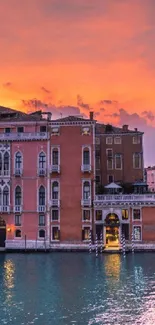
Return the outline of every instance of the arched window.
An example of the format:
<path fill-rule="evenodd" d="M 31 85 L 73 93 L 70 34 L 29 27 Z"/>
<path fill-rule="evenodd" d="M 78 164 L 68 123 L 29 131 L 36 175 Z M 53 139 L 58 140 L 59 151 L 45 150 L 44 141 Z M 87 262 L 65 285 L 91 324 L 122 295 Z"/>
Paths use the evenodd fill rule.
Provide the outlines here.
<path fill-rule="evenodd" d="M 9 170 L 9 153 L 7 152 L 5 152 L 4 157 L 4 175 L 7 175 Z"/>
<path fill-rule="evenodd" d="M 7 186 L 5 186 L 3 190 L 3 206 L 8 206 L 9 204 L 9 190 Z"/>
<path fill-rule="evenodd" d="M 87 181 L 85 181 L 83 185 L 83 199 L 86 200 L 90 199 L 90 183 Z"/>
<path fill-rule="evenodd" d="M 40 206 L 44 206 L 45 204 L 45 190 L 44 186 L 40 186 L 39 191 L 39 204 Z"/>
<path fill-rule="evenodd" d="M 54 165 L 58 165 L 59 163 L 59 153 L 57 148 L 54 148 L 52 151 L 52 164 Z"/>
<path fill-rule="evenodd" d="M 39 155 L 39 169 L 45 169 L 46 167 L 46 156 L 44 152 L 41 152 Z"/>
<path fill-rule="evenodd" d="M 56 199 L 57 201 L 58 197 L 59 189 L 59 185 L 57 181 L 54 181 L 52 185 L 52 199 Z"/>
<path fill-rule="evenodd" d="M 39 238 L 45 238 L 45 230 L 44 229 L 40 229 L 39 232 Z"/>
<path fill-rule="evenodd" d="M 21 190 L 20 186 L 17 186 L 15 190 L 15 204 L 16 206 L 20 206 L 21 204 Z"/>
<path fill-rule="evenodd" d="M 15 155 L 15 169 L 21 169 L 22 165 L 22 154 L 19 152 L 18 151 Z"/>
<path fill-rule="evenodd" d="M 0 152 L 0 175 L 2 175 L 2 154 Z"/>
<path fill-rule="evenodd" d="M 84 148 L 83 153 L 83 164 L 86 165 L 90 165 L 90 152 L 89 148 Z"/>
<path fill-rule="evenodd" d="M 16 229 L 15 232 L 15 237 L 20 238 L 21 236 L 21 230 L 20 229 Z"/>

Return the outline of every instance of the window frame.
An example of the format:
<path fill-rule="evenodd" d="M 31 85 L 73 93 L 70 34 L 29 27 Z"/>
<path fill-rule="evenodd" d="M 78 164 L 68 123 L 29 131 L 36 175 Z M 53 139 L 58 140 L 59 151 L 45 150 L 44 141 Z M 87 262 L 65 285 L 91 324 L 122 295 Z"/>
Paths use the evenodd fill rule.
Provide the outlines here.
<path fill-rule="evenodd" d="M 135 144 L 140 144 L 141 140 L 141 139 L 140 135 L 136 135 L 136 137 L 134 134 L 132 143 Z M 136 140 L 136 141 L 135 142 L 135 140 Z"/>
<path fill-rule="evenodd" d="M 90 165 L 91 167 L 91 146 L 89 145 L 83 145 L 82 148 L 82 165 L 86 166 L 84 165 Z M 84 152 L 87 151 L 89 152 L 89 163 L 88 164 L 84 164 Z"/>
<path fill-rule="evenodd" d="M 46 218 L 45 214 L 41 213 L 40 212 L 38 218 L 39 216 L 38 220 L 39 218 L 38 223 L 39 227 L 45 227 L 46 225 Z M 40 221 L 40 217 L 43 217 L 44 221 L 42 224 Z"/>
<path fill-rule="evenodd" d="M 22 223 L 22 222 L 21 218 L 22 220 L 21 214 L 15 214 L 14 217 L 14 225 L 17 227 L 21 227 Z M 16 222 L 16 218 L 20 220 L 20 222 Z"/>
<path fill-rule="evenodd" d="M 141 207 L 137 207 L 135 208 L 136 207 L 132 208 L 132 221 L 139 222 L 137 221 L 142 221 L 142 211 Z M 134 219 L 134 210 L 140 210 L 140 219 Z"/>
<path fill-rule="evenodd" d="M 41 183 L 38 189 L 38 206 L 46 206 L 46 189 L 44 185 L 42 184 Z M 45 196 L 45 204 L 40 204 L 40 188 L 43 187 L 45 191 L 44 190 Z"/>
<path fill-rule="evenodd" d="M 82 182 L 82 200 L 91 200 L 92 196 L 91 181 L 90 179 L 83 179 Z M 90 195 L 88 199 L 84 198 L 84 183 L 86 182 L 90 183 L 89 184 L 90 191 L 89 192 Z"/>
<path fill-rule="evenodd" d="M 19 238 L 19 241 L 22 237 L 22 233 L 21 229 L 17 228 L 14 230 L 14 238 L 18 240 Z M 20 231 L 21 236 L 16 236 L 16 232 L 19 231 Z"/>
<path fill-rule="evenodd" d="M 114 144 L 119 145 L 123 144 L 122 143 L 122 137 L 118 136 L 114 137 Z M 119 143 L 115 140 L 118 139 L 120 139 L 120 142 Z"/>
<path fill-rule="evenodd" d="M 88 208 L 84 208 L 83 210 L 82 208 L 82 222 L 90 223 L 92 220 L 92 210 Z M 84 211 L 89 211 L 89 218 L 90 216 L 89 220 L 84 219 Z"/>
<path fill-rule="evenodd" d="M 136 224 L 135 223 L 132 227 L 133 238 L 134 242 L 141 242 L 142 240 L 142 225 Z M 141 229 L 140 236 L 141 237 L 138 241 L 138 239 L 135 239 L 135 233 L 134 229 L 137 228 L 137 227 Z"/>
<path fill-rule="evenodd" d="M 21 206 L 22 204 L 22 189 L 20 185 L 16 185 L 16 186 L 14 190 L 14 206 Z M 17 192 L 16 194 L 17 187 L 18 188 L 20 188 L 20 196 L 18 197 L 16 197 Z M 20 204 L 16 204 L 16 203 L 20 198 Z"/>
<path fill-rule="evenodd" d="M 130 212 L 129 208 L 125 207 L 124 206 L 121 210 L 121 217 L 122 223 L 129 223 L 130 221 Z M 123 219 L 122 211 L 124 210 L 127 211 L 128 215 L 128 219 Z"/>
<path fill-rule="evenodd" d="M 141 169 L 142 167 L 142 154 L 138 152 L 134 152 L 136 153 L 133 153 L 133 168 L 136 169 Z M 139 167 L 134 166 L 136 165 L 135 162 L 135 156 L 138 155 L 140 160 L 139 161 Z"/>
<path fill-rule="evenodd" d="M 106 139 L 106 145 L 113 145 L 113 137 L 111 136 L 107 136 Z M 111 141 L 110 142 L 107 140 L 111 139 Z"/>
<path fill-rule="evenodd" d="M 39 170 L 46 170 L 47 164 L 47 156 L 45 152 L 44 151 L 40 151 L 38 155 L 38 166 Z M 45 158 L 40 161 L 40 157 L 41 158 L 43 157 Z M 42 164 L 42 167 L 39 166 Z"/>
<path fill-rule="evenodd" d="M 122 170 L 123 161 L 122 156 L 122 154 L 118 153 L 116 153 L 115 156 L 114 160 L 115 158 L 115 169 L 118 170 Z M 119 155 L 120 160 L 120 164 L 121 162 L 119 169 L 116 165 L 116 160 L 118 157 Z"/>
<path fill-rule="evenodd" d="M 82 225 L 82 242 L 88 242 L 89 240 L 89 236 L 88 234 L 88 239 L 83 239 L 83 231 L 86 229 L 84 228 L 89 228 L 89 234 L 92 230 L 92 229 L 91 225 Z"/>
<path fill-rule="evenodd" d="M 16 128 L 18 135 L 20 133 L 24 133 L 24 126 L 19 126 Z M 19 131 L 20 128 L 21 130 L 21 127 L 23 131 Z"/>
<path fill-rule="evenodd" d="M 38 231 L 38 239 L 41 240 L 46 240 L 46 230 L 41 227 Z M 45 236 L 44 237 L 40 237 L 40 231 L 44 231 Z"/>
<path fill-rule="evenodd" d="M 93 212 L 95 212 L 95 218 L 94 218 L 96 223 L 103 223 L 103 210 L 101 209 L 97 209 Z M 96 217 L 96 213 L 99 211 L 101 211 L 101 216 L 102 216 L 101 220 L 97 220 Z"/>
<path fill-rule="evenodd" d="M 60 146 L 56 145 L 57 146 L 52 146 L 51 149 L 51 165 L 58 166 L 60 166 Z M 56 149 L 58 152 L 58 164 L 53 164 L 53 151 Z"/>
<path fill-rule="evenodd" d="M 59 242 L 60 240 L 60 225 L 51 225 L 51 241 L 54 242 Z M 53 228 L 58 228 L 59 235 L 59 239 L 53 239 Z"/>
<path fill-rule="evenodd" d="M 51 217 L 50 215 L 51 222 L 60 222 L 60 209 L 58 208 L 51 208 Z M 53 211 L 58 211 L 58 219 L 56 220 L 53 219 L 53 214 L 52 216 Z"/>
<path fill-rule="evenodd" d="M 23 168 L 23 155 L 21 151 L 19 150 L 15 152 L 14 157 L 14 170 L 18 170 L 19 168 L 19 170 Z M 18 161 L 15 159 L 20 158 L 16 155 L 20 154 L 20 157 L 21 161 Z M 20 167 L 17 167 L 19 163 Z"/>

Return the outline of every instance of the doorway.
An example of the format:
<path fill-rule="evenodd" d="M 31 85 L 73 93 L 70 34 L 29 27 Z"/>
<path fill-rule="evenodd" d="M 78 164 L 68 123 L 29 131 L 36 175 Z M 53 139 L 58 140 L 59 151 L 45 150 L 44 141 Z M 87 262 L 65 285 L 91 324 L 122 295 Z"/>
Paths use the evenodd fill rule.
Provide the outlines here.
<path fill-rule="evenodd" d="M 0 218 L 0 248 L 3 247 L 5 247 L 6 233 L 6 224 L 4 220 L 4 218 L 3 220 L 1 216 Z"/>
<path fill-rule="evenodd" d="M 120 229 L 120 224 L 118 216 L 114 213 L 109 213 L 106 218 L 105 221 L 105 225 L 104 223 L 105 228 L 106 246 L 109 247 L 119 247 L 120 241 L 120 234 L 119 227 Z"/>

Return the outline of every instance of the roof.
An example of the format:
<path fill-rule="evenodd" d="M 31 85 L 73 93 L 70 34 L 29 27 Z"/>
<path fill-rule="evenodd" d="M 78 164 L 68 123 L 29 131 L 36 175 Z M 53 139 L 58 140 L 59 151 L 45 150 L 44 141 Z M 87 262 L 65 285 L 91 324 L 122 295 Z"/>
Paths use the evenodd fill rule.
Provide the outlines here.
<path fill-rule="evenodd" d="M 117 184 L 113 182 L 105 186 L 106 189 L 118 189 L 123 188 Z"/>
<path fill-rule="evenodd" d="M 46 120 L 42 118 L 42 114 L 40 112 L 36 112 L 32 114 L 30 114 L 20 111 L 9 108 L 8 107 L 0 106 L 0 122 L 7 122 L 26 121 L 35 121 Z"/>
<path fill-rule="evenodd" d="M 105 125 L 107 124 L 96 123 L 96 134 L 130 134 L 128 133 L 133 134 L 143 134 L 143 132 L 136 130 L 138 129 L 133 130 L 129 130 L 128 128 L 123 129 L 123 127 L 116 127 L 109 124 Z"/>
<path fill-rule="evenodd" d="M 73 116 L 66 116 L 68 117 L 60 118 L 53 121 L 60 122 L 72 122 L 76 121 L 74 122 L 78 121 L 76 122 L 81 121 L 88 121 L 86 122 L 91 121 L 93 120 L 82 118 L 83 117 Z"/>

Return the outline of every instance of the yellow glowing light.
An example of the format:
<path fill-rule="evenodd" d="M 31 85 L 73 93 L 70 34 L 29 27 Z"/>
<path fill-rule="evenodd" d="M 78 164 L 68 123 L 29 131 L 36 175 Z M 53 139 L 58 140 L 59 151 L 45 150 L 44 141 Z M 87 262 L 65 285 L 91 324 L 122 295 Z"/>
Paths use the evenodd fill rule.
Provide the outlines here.
<path fill-rule="evenodd" d="M 10 232 L 11 232 L 11 228 L 7 228 L 7 231 Z"/>

